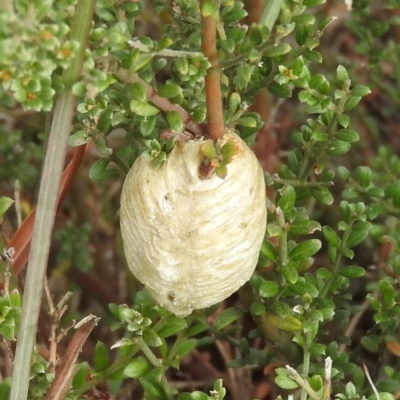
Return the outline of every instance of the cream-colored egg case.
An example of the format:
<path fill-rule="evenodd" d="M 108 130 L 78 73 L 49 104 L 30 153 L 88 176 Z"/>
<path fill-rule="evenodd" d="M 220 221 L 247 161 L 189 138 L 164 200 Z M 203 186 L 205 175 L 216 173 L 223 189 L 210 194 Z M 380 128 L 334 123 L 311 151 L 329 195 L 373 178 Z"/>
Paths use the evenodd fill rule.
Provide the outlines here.
<path fill-rule="evenodd" d="M 200 147 L 204 140 L 191 140 L 176 143 L 172 151 L 159 169 L 152 168 L 151 161 L 139 157 L 127 175 L 122 191 L 120 217 L 123 244 L 128 266 L 137 279 L 144 284 L 158 303 L 178 316 L 186 316 L 196 309 L 206 308 L 227 298 L 249 280 L 256 266 L 266 227 L 266 202 L 263 172 L 254 154 L 235 133 L 227 132 L 220 140 L 221 146 L 229 140 L 235 142 L 240 151 L 228 165 L 228 174 L 223 180 L 215 175 L 208 179 L 200 179 L 199 168 L 202 161 Z"/>

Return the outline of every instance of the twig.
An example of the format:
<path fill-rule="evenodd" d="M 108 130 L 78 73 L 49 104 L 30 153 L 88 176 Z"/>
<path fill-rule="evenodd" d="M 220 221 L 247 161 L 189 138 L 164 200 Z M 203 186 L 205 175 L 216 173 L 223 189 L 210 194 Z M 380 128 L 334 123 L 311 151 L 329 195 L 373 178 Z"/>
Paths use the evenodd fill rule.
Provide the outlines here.
<path fill-rule="evenodd" d="M 146 357 L 155 368 L 162 366 L 162 360 L 158 359 L 154 354 L 147 344 L 146 344 L 142 338 L 140 338 L 137 343 L 139 347 Z M 163 389 L 167 398 L 167 400 L 173 400 L 174 398 L 174 394 L 171 387 L 169 385 L 167 380 L 165 376 L 165 374 L 164 373 L 161 377 L 161 381 L 160 382 Z"/>
<path fill-rule="evenodd" d="M 89 335 L 99 320 L 96 316 L 90 315 L 75 325 L 77 331 L 71 340 L 60 363 L 60 367 L 50 388 L 46 395 L 45 400 L 63 400 L 65 396 L 70 388 L 71 383 L 76 371 L 76 363 L 78 356 L 82 350 L 82 348 Z"/>
<path fill-rule="evenodd" d="M 203 57 L 203 53 L 199 52 L 179 50 L 165 49 L 159 51 L 155 51 L 150 47 L 142 43 L 138 40 L 130 40 L 128 43 L 131 47 L 139 49 L 143 52 L 148 53 L 155 56 L 170 57 L 183 57 L 192 58 Z"/>
<path fill-rule="evenodd" d="M 130 71 L 120 68 L 119 68 L 112 71 L 117 78 L 123 82 L 128 83 L 133 83 L 137 82 L 142 84 L 145 88 L 147 97 L 149 101 L 165 112 L 174 111 L 178 113 L 181 117 L 188 131 L 192 133 L 196 136 L 203 136 L 205 132 L 202 126 L 193 122 L 189 113 L 184 109 L 180 106 L 172 103 L 168 100 L 159 96 L 156 90 L 150 85 L 146 82 L 141 79 L 137 74 L 129 72 Z"/>
<path fill-rule="evenodd" d="M 60 321 L 62 317 L 68 308 L 66 304 L 72 295 L 72 292 L 67 292 L 56 306 L 54 306 L 53 297 L 50 291 L 47 276 L 44 282 L 44 286 L 48 305 L 51 322 L 50 335 L 49 340 L 50 344 L 49 355 L 49 360 L 51 364 L 50 372 L 54 372 L 55 370 L 57 359 L 57 345 L 61 338 L 65 335 L 66 331 L 63 329 L 61 336 L 59 333 L 57 336 L 57 330 L 59 326 Z"/>
<path fill-rule="evenodd" d="M 363 368 L 368 381 L 369 382 L 377 400 L 380 400 L 380 396 L 371 378 L 367 367 L 365 363 L 363 363 Z"/>
<path fill-rule="evenodd" d="M 361 318 L 370 305 L 370 302 L 367 298 L 361 305 L 362 310 L 353 315 L 344 333 L 344 337 L 352 338 L 351 337 L 353 332 Z M 339 346 L 338 351 L 339 353 L 343 353 L 346 351 L 347 345 L 343 343 Z"/>
<path fill-rule="evenodd" d="M 328 356 L 325 360 L 325 366 L 324 381 L 323 392 L 321 400 L 328 400 L 330 399 L 331 387 L 331 381 L 332 363 L 332 359 Z"/>
<path fill-rule="evenodd" d="M 20 184 L 19 180 L 16 180 L 15 183 L 14 193 L 15 203 L 15 207 L 17 219 L 17 223 L 18 229 L 21 225 L 22 221 L 20 195 Z"/>
<path fill-rule="evenodd" d="M 311 387 L 307 381 L 303 379 L 295 369 L 287 365 L 286 368 L 289 372 L 290 377 L 301 387 L 302 387 L 313 400 L 320 400 L 319 396 L 318 395 Z"/>
<path fill-rule="evenodd" d="M 62 78 L 65 88 L 64 92 L 57 99 L 41 180 L 37 209 L 32 237 L 32 244 L 29 256 L 29 266 L 27 272 L 25 290 L 22 303 L 22 309 L 12 381 L 10 400 L 19 400 L 27 398 L 29 386 L 31 358 L 36 337 L 37 326 L 43 290 L 44 277 L 48 260 L 51 238 L 51 233 L 53 228 L 57 204 L 58 193 L 73 115 L 75 107 L 75 98 L 71 89 L 73 84 L 77 82 L 80 76 L 86 51 L 86 46 L 92 22 L 95 0 L 86 0 L 77 4 L 71 30 L 70 40 L 80 42 L 80 47 L 70 65 L 64 72 Z"/>
<path fill-rule="evenodd" d="M 224 132 L 224 123 L 222 105 L 222 101 L 220 75 L 220 68 L 217 51 L 216 40 L 216 35 L 217 31 L 216 26 L 216 17 L 212 15 L 206 15 L 203 8 L 206 3 L 206 0 L 201 0 L 202 35 L 202 49 L 203 53 L 208 59 L 211 65 L 211 66 L 207 71 L 205 78 L 206 101 L 207 113 L 207 120 L 208 124 L 207 129 L 207 134 L 209 138 L 216 140 L 223 136 Z"/>
<path fill-rule="evenodd" d="M 274 181 L 283 185 L 289 185 L 295 187 L 307 187 L 311 188 L 316 187 L 329 187 L 333 185 L 333 181 L 323 182 L 315 182 L 296 180 L 292 180 L 284 179 L 280 178 L 278 174 L 274 174 L 273 177 Z"/>

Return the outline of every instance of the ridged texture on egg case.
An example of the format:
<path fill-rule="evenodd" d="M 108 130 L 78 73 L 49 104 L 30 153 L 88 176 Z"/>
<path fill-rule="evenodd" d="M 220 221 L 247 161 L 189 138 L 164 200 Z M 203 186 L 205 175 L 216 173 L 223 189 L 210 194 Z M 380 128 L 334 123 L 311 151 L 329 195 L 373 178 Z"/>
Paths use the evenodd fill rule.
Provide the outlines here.
<path fill-rule="evenodd" d="M 240 153 L 236 155 L 228 166 L 228 174 L 224 180 L 216 176 L 204 180 L 199 178 L 199 166 L 202 160 L 199 149 L 203 141 L 193 140 L 177 143 L 162 166 L 157 170 L 152 167 L 149 160 L 139 157 L 127 175 L 122 191 L 120 216 L 122 238 L 128 266 L 139 281 L 145 285 L 157 302 L 178 316 L 186 316 L 196 309 L 205 308 L 225 299 L 249 280 L 256 266 L 266 227 L 266 209 L 265 186 L 262 170 L 254 154 L 236 134 L 227 132 L 221 140 L 221 145 L 230 140 L 234 140 L 240 148 Z"/>

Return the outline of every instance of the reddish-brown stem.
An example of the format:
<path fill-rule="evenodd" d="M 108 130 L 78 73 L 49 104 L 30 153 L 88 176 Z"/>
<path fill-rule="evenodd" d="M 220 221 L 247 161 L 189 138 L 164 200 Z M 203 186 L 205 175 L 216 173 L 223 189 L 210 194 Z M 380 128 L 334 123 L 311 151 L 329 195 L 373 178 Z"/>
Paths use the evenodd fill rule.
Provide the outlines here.
<path fill-rule="evenodd" d="M 224 133 L 224 122 L 223 117 L 220 75 L 220 70 L 216 42 L 216 35 L 217 31 L 216 26 L 216 19 L 212 16 L 203 16 L 203 10 L 201 11 L 202 19 L 202 49 L 203 53 L 208 59 L 211 65 L 206 74 L 205 79 L 206 96 L 207 118 L 208 125 L 207 130 L 208 137 L 214 140 L 219 139 Z M 206 0 L 201 0 L 201 8 L 205 4 Z"/>
<path fill-rule="evenodd" d="M 70 342 L 62 359 L 55 378 L 49 390 L 46 395 L 45 400 L 53 400 L 64 399 L 70 387 L 71 383 L 76 371 L 76 362 L 79 355 L 82 350 L 82 348 L 93 328 L 97 325 L 99 318 L 91 315 L 86 317 L 75 326 L 77 330 Z"/>
<path fill-rule="evenodd" d="M 177 104 L 173 104 L 167 99 L 160 97 L 155 89 L 150 85 L 141 79 L 136 73 L 132 73 L 122 68 L 118 68 L 113 71 L 115 75 L 123 82 L 128 83 L 138 82 L 142 84 L 145 88 L 147 97 L 149 101 L 155 105 L 164 112 L 175 111 L 179 113 L 188 131 L 192 133 L 196 136 L 204 136 L 204 131 L 202 124 L 197 124 L 192 121 L 191 116 L 187 111 Z"/>

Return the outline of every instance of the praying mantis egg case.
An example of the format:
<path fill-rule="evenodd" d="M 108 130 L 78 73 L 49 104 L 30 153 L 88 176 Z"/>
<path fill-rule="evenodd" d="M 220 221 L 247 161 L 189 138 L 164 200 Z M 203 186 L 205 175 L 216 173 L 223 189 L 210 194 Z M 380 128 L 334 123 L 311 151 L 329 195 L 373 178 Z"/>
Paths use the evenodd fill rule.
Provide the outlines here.
<path fill-rule="evenodd" d="M 200 147 L 204 140 L 189 140 L 185 142 L 177 142 L 160 169 L 153 168 L 150 161 L 140 157 L 135 162 L 125 180 L 121 197 L 120 223 L 125 254 L 129 268 L 138 280 L 146 286 L 156 302 L 178 316 L 186 316 L 196 309 L 206 308 L 227 298 L 249 280 L 255 270 L 266 227 L 266 202 L 263 172 L 254 154 L 236 133 L 227 131 L 220 140 L 221 145 L 232 139 L 240 150 L 229 163 L 227 175 L 224 180 L 215 175 L 208 179 L 200 179 L 199 168 L 202 161 Z"/>

